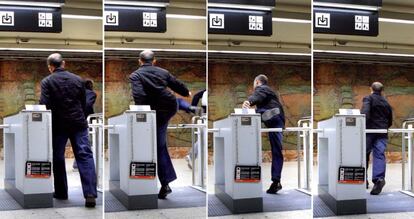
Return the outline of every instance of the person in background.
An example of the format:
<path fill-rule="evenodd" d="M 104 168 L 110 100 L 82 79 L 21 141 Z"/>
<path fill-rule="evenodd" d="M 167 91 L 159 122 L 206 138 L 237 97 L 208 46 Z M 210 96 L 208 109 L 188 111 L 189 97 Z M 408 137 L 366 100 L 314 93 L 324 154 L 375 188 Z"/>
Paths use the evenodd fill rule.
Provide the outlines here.
<path fill-rule="evenodd" d="M 93 89 L 93 81 L 89 79 L 85 79 L 86 96 L 85 117 L 86 118 L 88 118 L 89 115 L 94 114 L 94 105 L 96 101 L 97 96 Z M 78 167 L 77 164 L 76 159 L 75 159 L 72 166 L 74 171 L 78 171 Z"/>

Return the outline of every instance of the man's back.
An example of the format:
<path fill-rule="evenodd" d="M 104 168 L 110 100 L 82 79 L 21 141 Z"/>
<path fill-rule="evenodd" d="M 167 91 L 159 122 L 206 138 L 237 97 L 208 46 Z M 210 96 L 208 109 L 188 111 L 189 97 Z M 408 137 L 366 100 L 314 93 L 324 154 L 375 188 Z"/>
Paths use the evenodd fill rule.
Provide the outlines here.
<path fill-rule="evenodd" d="M 278 108 L 280 109 L 280 114 L 284 123 L 285 117 L 283 107 L 281 104 L 277 95 L 269 86 L 265 85 L 261 85 L 256 87 L 254 92 L 248 99 L 251 104 L 257 106 L 257 110 L 259 113 L 263 113 L 265 111 L 269 109 Z"/>
<path fill-rule="evenodd" d="M 42 95 L 39 102 L 46 105 L 48 109 L 52 110 L 53 129 L 57 131 L 74 131 L 87 128 L 87 124 L 84 113 L 86 100 L 85 91 L 85 87 L 82 79 L 78 76 L 58 67 L 54 73 L 42 80 L 41 84 L 42 90 Z"/>
<path fill-rule="evenodd" d="M 390 105 L 384 97 L 377 93 L 370 94 L 371 95 L 364 97 L 361 112 L 366 115 L 366 129 L 388 129 L 392 124 L 392 109 Z"/>
<path fill-rule="evenodd" d="M 153 66 L 150 64 L 145 64 L 130 75 L 130 80 L 132 84 L 132 92 L 134 100 L 136 105 L 150 105 L 152 109 L 157 110 L 167 110 L 165 111 L 177 110 L 176 97 L 171 92 L 168 88 L 176 92 L 182 96 L 189 96 L 189 91 L 183 83 L 179 81 L 174 77 L 166 70 L 158 67 Z"/>

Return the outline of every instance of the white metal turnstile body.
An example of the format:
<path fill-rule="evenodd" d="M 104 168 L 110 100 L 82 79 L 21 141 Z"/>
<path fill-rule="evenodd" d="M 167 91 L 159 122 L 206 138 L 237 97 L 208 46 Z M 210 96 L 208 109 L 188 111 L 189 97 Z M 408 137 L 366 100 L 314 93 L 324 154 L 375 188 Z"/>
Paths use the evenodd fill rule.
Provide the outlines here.
<path fill-rule="evenodd" d="M 367 196 L 366 189 L 366 147 L 365 124 L 365 115 L 356 114 L 344 115 L 339 114 L 327 120 L 318 123 L 318 130 L 323 130 L 318 133 L 318 159 L 319 177 L 318 192 L 320 197 L 330 208 L 336 215 L 353 214 L 363 214 L 367 212 L 366 201 Z"/>
<path fill-rule="evenodd" d="M 130 210 L 141 209 L 149 209 L 158 207 L 158 189 L 156 173 L 157 158 L 156 117 L 156 113 L 147 106 L 131 106 L 129 110 L 120 115 L 109 119 L 108 123 L 111 128 L 108 130 L 109 136 L 109 156 L 110 174 L 109 178 L 110 184 L 110 192 L 124 205 Z"/>
<path fill-rule="evenodd" d="M 214 129 L 219 130 L 214 133 L 214 155 L 215 177 L 215 195 L 234 213 L 238 213 L 259 212 L 263 211 L 263 189 L 261 177 L 262 152 L 261 131 L 261 118 L 260 114 L 241 114 L 232 114 L 227 118 L 214 123 Z M 245 175 L 252 174 L 250 177 Z"/>
<path fill-rule="evenodd" d="M 5 182 L 5 190 L 24 208 L 30 208 L 53 207 L 53 180 L 51 175 L 52 169 L 52 123 L 51 112 L 43 106 L 26 106 L 26 109 L 15 115 L 4 118 L 4 136 Z"/>

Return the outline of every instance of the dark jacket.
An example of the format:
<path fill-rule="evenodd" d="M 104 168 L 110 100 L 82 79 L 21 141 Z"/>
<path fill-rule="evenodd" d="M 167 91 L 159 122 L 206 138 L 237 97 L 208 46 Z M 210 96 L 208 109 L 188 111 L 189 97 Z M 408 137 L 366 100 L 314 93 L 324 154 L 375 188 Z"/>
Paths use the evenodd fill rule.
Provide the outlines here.
<path fill-rule="evenodd" d="M 362 114 L 365 114 L 366 118 L 366 129 L 387 129 L 392 126 L 393 117 L 392 113 L 392 109 L 390 105 L 387 101 L 380 93 L 374 93 L 370 95 L 363 98 L 363 103 L 361 111 Z"/>
<path fill-rule="evenodd" d="M 40 104 L 46 105 L 46 107 L 52 111 L 52 123 L 53 131 L 58 132 L 79 131 L 88 127 L 88 125 L 85 116 L 86 96 L 85 91 L 85 86 L 83 81 L 80 77 L 61 68 L 56 68 L 54 73 L 45 78 L 41 82 L 41 91 Z"/>
<path fill-rule="evenodd" d="M 132 89 L 132 93 L 134 101 L 136 105 L 150 105 L 152 110 L 161 111 L 177 111 L 177 101 L 175 95 L 167 88 L 169 88 L 180 95 L 185 97 L 189 96 L 189 91 L 185 85 L 180 81 L 178 80 L 166 70 L 149 64 L 144 64 L 137 70 L 131 74 L 129 78 L 131 83 Z"/>
<path fill-rule="evenodd" d="M 94 114 L 94 106 L 96 99 L 97 95 L 96 94 L 93 90 L 89 89 L 86 89 L 86 102 L 85 117 L 87 118 L 90 114 Z"/>
<path fill-rule="evenodd" d="M 257 112 L 262 113 L 269 109 L 278 108 L 280 109 L 280 116 L 283 122 L 284 123 L 285 123 L 285 119 L 284 110 L 282 104 L 281 104 L 277 95 L 269 86 L 265 85 L 260 85 L 255 88 L 255 89 L 253 94 L 249 97 L 248 98 L 248 102 L 249 100 L 251 106 L 256 106 L 257 108 Z"/>

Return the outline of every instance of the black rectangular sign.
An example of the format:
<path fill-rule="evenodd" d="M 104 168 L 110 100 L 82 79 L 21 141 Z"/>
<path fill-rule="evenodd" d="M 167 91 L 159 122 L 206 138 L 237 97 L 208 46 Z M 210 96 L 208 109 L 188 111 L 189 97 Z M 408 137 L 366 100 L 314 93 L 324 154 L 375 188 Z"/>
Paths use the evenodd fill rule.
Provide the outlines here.
<path fill-rule="evenodd" d="M 274 7 L 275 5 L 275 0 L 210 0 L 207 2 L 212 3 L 230 4 L 253 5 L 262 6 L 267 6 Z"/>
<path fill-rule="evenodd" d="M 346 167 L 342 166 L 339 168 L 338 175 L 338 182 L 344 184 L 363 184 L 365 181 L 365 168 L 363 167 Z"/>
<path fill-rule="evenodd" d="M 382 6 L 382 0 L 314 0 L 314 2 L 331 3 L 349 4 L 357 5 L 374 6 L 378 6 L 378 7 Z"/>
<path fill-rule="evenodd" d="M 314 33 L 336 34 L 349 35 L 372 36 L 378 36 L 379 30 L 379 21 L 378 11 L 369 11 L 349 9 L 330 8 L 324 7 L 314 7 Z"/>
<path fill-rule="evenodd" d="M 261 167 L 259 166 L 239 166 L 239 165 L 235 167 L 235 182 L 244 183 L 259 182 L 261 179 Z"/>
<path fill-rule="evenodd" d="M 51 176 L 51 172 L 52 166 L 51 162 L 33 161 L 27 161 L 26 164 L 25 172 L 26 177 L 31 178 L 48 178 Z"/>
<path fill-rule="evenodd" d="M 209 34 L 223 34 L 246 35 L 267 36 L 271 36 L 273 32 L 272 29 L 272 11 L 257 11 L 251 10 L 229 9 L 213 8 L 209 8 L 208 14 L 209 28 Z"/>
<path fill-rule="evenodd" d="M 169 0 L 110 0 L 115 3 L 116 2 L 129 2 L 133 3 L 138 2 L 156 3 L 168 3 L 171 1 Z"/>
<path fill-rule="evenodd" d="M 105 8 L 104 18 L 105 26 L 105 31 L 113 31 L 136 32 L 149 32 L 162 33 L 166 32 L 166 8 L 160 7 L 140 7 L 124 6 L 106 5 Z"/>
<path fill-rule="evenodd" d="M 130 178 L 139 179 L 154 179 L 156 176 L 156 165 L 155 163 L 141 162 L 131 162 L 130 167 Z"/>
<path fill-rule="evenodd" d="M 62 12 L 60 8 L 36 7 L 5 6 L 0 6 L 0 31 L 17 32 L 41 32 L 58 33 L 62 32 L 62 17 L 61 19 Z"/>

